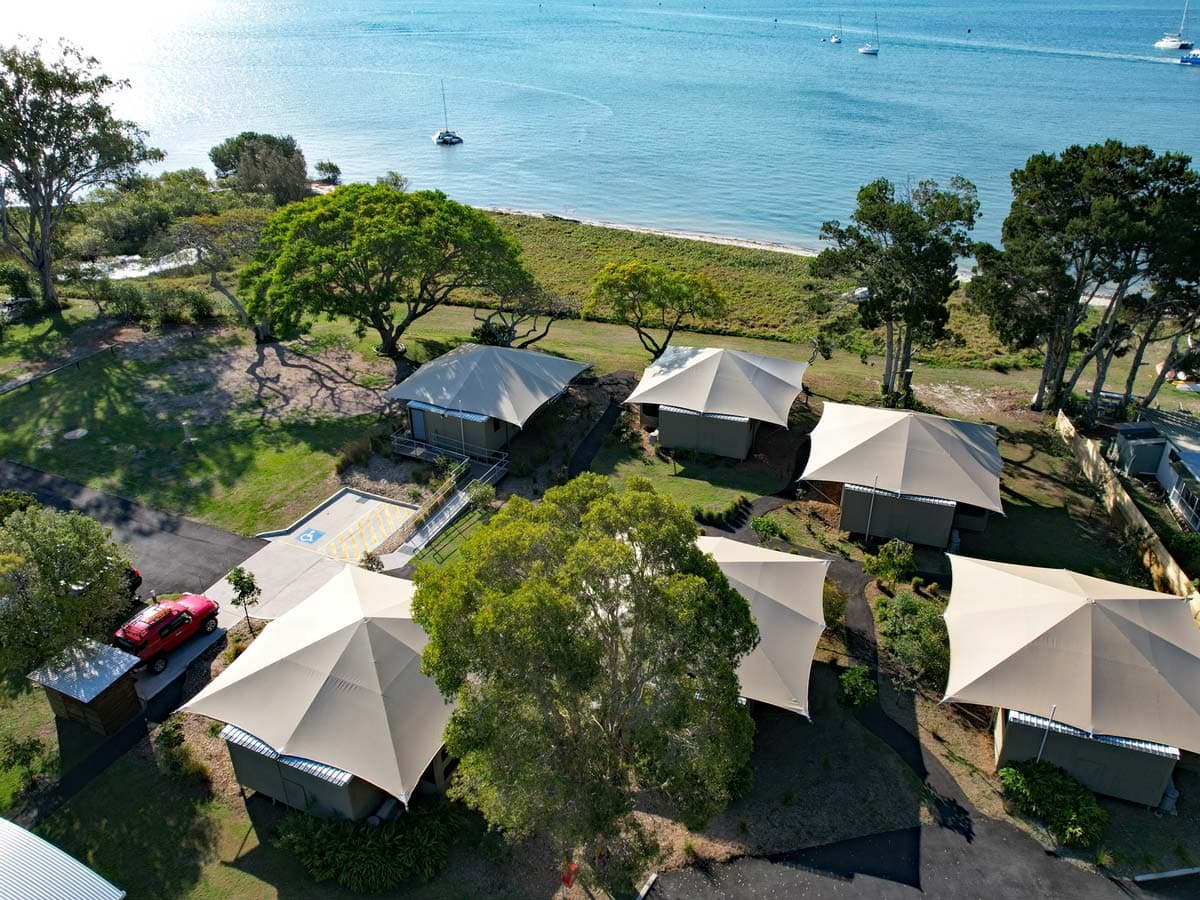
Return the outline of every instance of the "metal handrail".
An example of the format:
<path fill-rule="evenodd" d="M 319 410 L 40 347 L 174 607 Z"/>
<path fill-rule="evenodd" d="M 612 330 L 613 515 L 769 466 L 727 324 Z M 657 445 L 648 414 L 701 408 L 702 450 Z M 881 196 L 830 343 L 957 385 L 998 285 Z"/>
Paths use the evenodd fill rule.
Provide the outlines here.
<path fill-rule="evenodd" d="M 436 453 L 442 453 L 460 458 L 470 458 L 490 463 L 506 463 L 509 457 L 507 452 L 448 438 L 442 435 L 434 435 L 429 441 L 417 440 L 409 430 L 400 430 L 392 435 L 393 448 L 398 452 L 403 452 L 405 448 L 425 450 Z"/>
<path fill-rule="evenodd" d="M 445 501 L 456 490 L 461 477 L 472 468 L 469 459 L 463 459 L 456 463 L 449 471 L 446 478 L 433 495 L 407 520 L 389 537 L 389 541 L 395 539 L 398 534 L 402 545 L 423 525 L 433 517 Z"/>

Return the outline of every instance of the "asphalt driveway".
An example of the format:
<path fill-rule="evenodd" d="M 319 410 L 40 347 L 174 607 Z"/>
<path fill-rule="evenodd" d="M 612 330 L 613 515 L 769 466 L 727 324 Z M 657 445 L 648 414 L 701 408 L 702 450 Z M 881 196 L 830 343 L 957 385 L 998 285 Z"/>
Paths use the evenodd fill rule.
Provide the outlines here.
<path fill-rule="evenodd" d="M 112 528 L 115 538 L 130 548 L 134 564 L 143 574 L 142 593 L 202 592 L 229 571 L 266 545 L 265 541 L 233 534 L 181 517 L 160 512 L 124 498 L 91 489 L 70 480 L 9 461 L 0 461 L 0 488 L 13 488 L 33 493 L 46 505 L 66 510 L 78 510 Z"/>

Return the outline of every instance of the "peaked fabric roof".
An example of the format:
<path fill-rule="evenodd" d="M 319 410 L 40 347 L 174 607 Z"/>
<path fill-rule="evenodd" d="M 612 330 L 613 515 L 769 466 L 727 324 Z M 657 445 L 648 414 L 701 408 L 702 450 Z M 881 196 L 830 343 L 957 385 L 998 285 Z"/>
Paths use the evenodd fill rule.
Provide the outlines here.
<path fill-rule="evenodd" d="M 420 777 L 443 743 L 443 732 L 452 710 L 431 679 L 421 673 L 421 653 L 429 637 L 411 617 L 412 582 L 348 566 L 296 607 L 270 623 L 242 655 L 184 707 L 189 711 L 230 723 L 262 741 L 281 755 L 315 761 L 346 770 L 407 802 Z"/>
<path fill-rule="evenodd" d="M 807 364 L 733 350 L 714 348 L 697 348 L 672 345 L 646 369 L 638 386 L 627 399 L 626 403 L 647 403 L 673 406 L 702 413 L 740 416 L 786 426 L 791 405 L 802 389 L 802 380 Z"/>
<path fill-rule="evenodd" d="M 415 373 L 385 393 L 386 398 L 423 402 L 448 410 L 478 413 L 521 426 L 544 404 L 562 392 L 573 378 L 591 366 L 533 351 L 465 343 L 420 367 Z"/>
<path fill-rule="evenodd" d="M 117 888 L 82 863 L 49 842 L 6 819 L 0 817 L 0 896 L 17 900 L 121 900 L 126 896 L 124 891 Z"/>
<path fill-rule="evenodd" d="M 895 493 L 953 500 L 1002 513 L 1000 478 L 1002 467 L 995 427 L 916 412 L 867 407 L 826 402 L 820 421 L 811 433 L 811 451 L 802 479 L 863 485 Z"/>
<path fill-rule="evenodd" d="M 740 663 L 739 674 L 743 696 L 809 716 L 808 702 L 809 682 L 813 655 L 825 625 L 823 617 L 823 585 L 829 561 L 776 551 L 720 537 L 702 537 L 696 542 L 701 550 L 712 555 L 732 586 L 748 600 L 760 630 L 760 644 Z"/>
<path fill-rule="evenodd" d="M 1093 733 L 1147 740 L 1200 751 L 1200 634 L 1186 600 L 1062 570 L 988 562 L 952 555 L 953 589 L 945 616 L 951 644 L 951 662 L 945 700 L 992 705 L 1047 717 L 1055 706 L 1054 720 Z"/>

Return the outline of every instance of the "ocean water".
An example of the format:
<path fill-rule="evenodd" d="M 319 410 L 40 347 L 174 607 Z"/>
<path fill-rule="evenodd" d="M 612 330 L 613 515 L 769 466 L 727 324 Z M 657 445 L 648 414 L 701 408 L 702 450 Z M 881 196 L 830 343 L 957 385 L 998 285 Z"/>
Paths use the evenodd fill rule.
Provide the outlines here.
<path fill-rule="evenodd" d="M 976 233 L 995 241 L 1009 203 L 1009 173 L 1032 153 L 1111 137 L 1200 156 L 1200 73 L 1152 47 L 1163 31 L 1177 27 L 1183 1 L 987 0 L 819 3 L 739 0 L 542 0 L 331 0 L 85 3 L 48 1 L 10 6 L 0 20 L 0 38 L 66 36 L 100 59 L 108 73 L 133 83 L 117 100 L 118 110 L 147 128 L 173 168 L 206 164 L 209 146 L 244 129 L 295 134 L 310 161 L 333 158 L 349 179 L 369 179 L 391 168 L 402 172 L 418 187 L 437 187 L 465 202 L 654 227 L 715 233 L 796 244 L 812 243 L 824 219 L 847 216 L 859 185 L 881 175 L 902 181 L 965 175 L 979 186 L 984 216 Z M 466 139 L 462 146 L 442 149 L 430 140 L 443 119 L 440 84 L 444 83 L 451 125 Z M 878 13 L 882 50 L 877 59 L 857 54 Z M 842 16 L 844 44 L 824 42 Z"/>

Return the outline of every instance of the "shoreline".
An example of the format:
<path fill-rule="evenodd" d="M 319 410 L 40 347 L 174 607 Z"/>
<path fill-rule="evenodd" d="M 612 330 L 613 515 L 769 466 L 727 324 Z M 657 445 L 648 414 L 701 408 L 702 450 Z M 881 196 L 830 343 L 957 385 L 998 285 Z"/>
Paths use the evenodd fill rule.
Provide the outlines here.
<path fill-rule="evenodd" d="M 806 257 L 816 257 L 820 251 L 819 247 L 751 239 L 699 231 L 658 228 L 565 215 L 542 211 L 483 205 L 476 207 L 487 212 L 524 216 L 624 231 L 641 234 L 689 240 L 712 244 L 782 253 Z"/>

